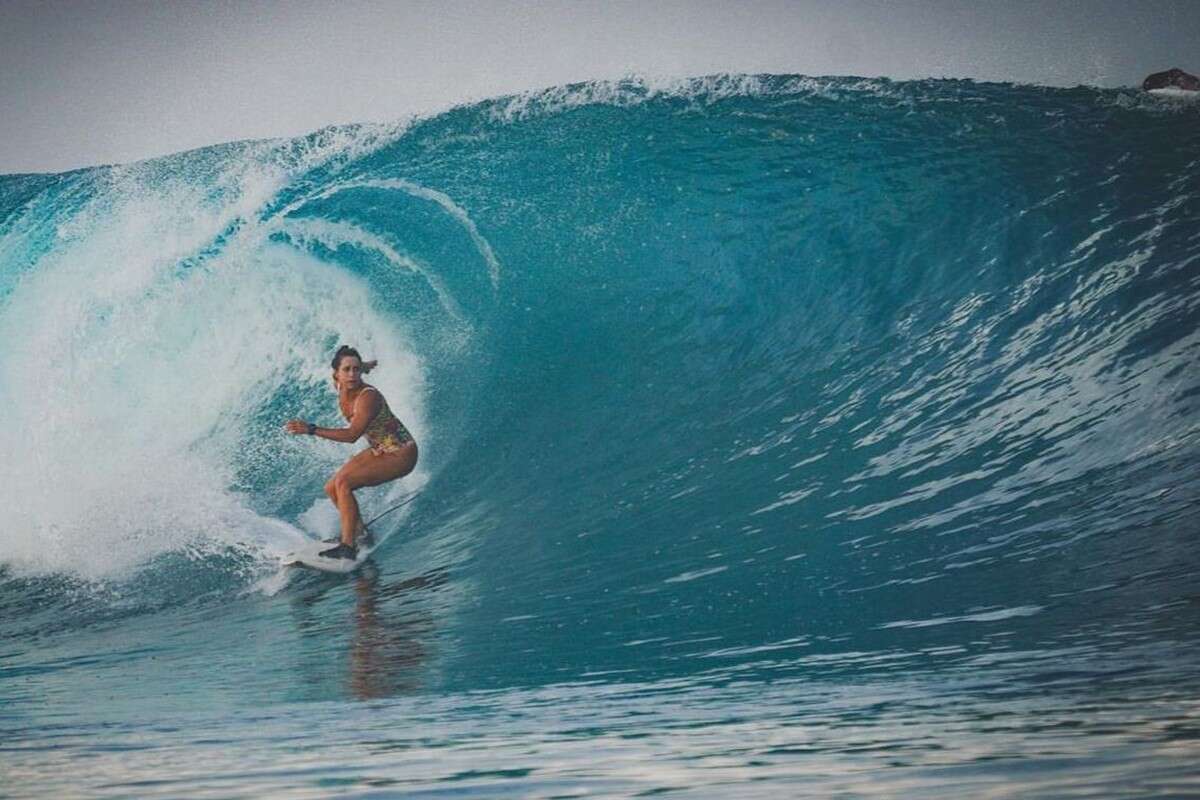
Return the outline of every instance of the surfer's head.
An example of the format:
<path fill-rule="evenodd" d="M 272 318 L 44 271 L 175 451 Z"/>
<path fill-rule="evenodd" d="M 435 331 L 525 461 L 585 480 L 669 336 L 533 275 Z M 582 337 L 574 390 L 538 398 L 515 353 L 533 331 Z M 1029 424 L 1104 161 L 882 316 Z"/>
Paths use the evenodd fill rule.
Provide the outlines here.
<path fill-rule="evenodd" d="M 359 352 L 354 348 L 349 346 L 343 345 L 336 352 L 332 360 L 331 366 L 335 373 L 339 370 L 340 364 L 343 359 L 347 357 L 352 357 L 358 360 L 360 367 L 362 363 L 362 358 Z"/>
<path fill-rule="evenodd" d="M 361 356 L 356 349 L 348 346 L 340 346 L 333 358 L 331 364 L 334 373 L 333 377 L 335 385 L 344 386 L 348 388 L 354 388 L 360 384 L 362 374 L 367 371 L 364 367 Z"/>

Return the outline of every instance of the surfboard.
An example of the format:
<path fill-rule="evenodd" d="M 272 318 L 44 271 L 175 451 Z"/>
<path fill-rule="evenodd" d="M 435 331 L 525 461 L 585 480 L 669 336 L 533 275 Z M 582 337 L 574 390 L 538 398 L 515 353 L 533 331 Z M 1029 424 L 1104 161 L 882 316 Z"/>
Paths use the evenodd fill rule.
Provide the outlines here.
<path fill-rule="evenodd" d="M 286 567 L 302 567 L 329 573 L 345 574 L 353 571 L 363 564 L 377 545 L 359 546 L 356 559 L 336 558 L 326 558 L 319 555 L 321 551 L 334 547 L 336 543 L 321 541 L 310 541 L 284 556 L 280 562 Z"/>

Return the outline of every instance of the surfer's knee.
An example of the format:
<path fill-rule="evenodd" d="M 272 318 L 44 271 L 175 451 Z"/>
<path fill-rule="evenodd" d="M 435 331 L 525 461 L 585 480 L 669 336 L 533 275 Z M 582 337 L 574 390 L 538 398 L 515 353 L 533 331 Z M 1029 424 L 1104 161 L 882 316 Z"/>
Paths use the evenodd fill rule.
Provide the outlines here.
<path fill-rule="evenodd" d="M 331 479 L 330 483 L 333 488 L 333 493 L 330 497 L 335 497 L 344 493 L 352 492 L 354 486 L 348 477 L 339 473 Z"/>
<path fill-rule="evenodd" d="M 331 478 L 324 486 L 324 490 L 328 498 L 332 501 L 336 502 L 336 494 L 335 479 Z"/>

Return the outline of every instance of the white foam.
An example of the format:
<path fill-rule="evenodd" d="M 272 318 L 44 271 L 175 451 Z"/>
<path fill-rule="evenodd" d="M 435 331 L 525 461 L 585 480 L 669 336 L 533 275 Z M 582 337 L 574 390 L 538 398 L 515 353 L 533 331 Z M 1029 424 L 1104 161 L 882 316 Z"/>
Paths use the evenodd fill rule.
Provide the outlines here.
<path fill-rule="evenodd" d="M 524 92 L 496 100 L 489 115 L 496 122 L 507 122 L 554 114 L 589 105 L 628 107 L 659 99 L 684 99 L 702 106 L 737 97 L 764 97 L 800 94 L 834 99 L 865 94 L 896 97 L 902 85 L 880 78 L 781 76 L 719 73 L 705 76 L 684 78 L 635 74 L 616 80 L 604 80 L 557 86 Z"/>
<path fill-rule="evenodd" d="M 368 287 L 352 275 L 265 237 L 256 215 L 286 181 L 289 172 L 275 163 L 233 160 L 198 182 L 195 174 L 162 177 L 152 169 L 121 168 L 109 175 L 110 190 L 72 220 L 55 248 L 22 277 L 0 306 L 0 335 L 7 344 L 0 365 L 0 562 L 25 573 L 66 573 L 89 579 L 124 575 L 166 552 L 197 558 L 233 549 L 270 558 L 294 546 L 300 530 L 254 512 L 255 499 L 238 491 L 248 456 L 256 465 L 295 456 L 309 466 L 304 475 L 282 475 L 265 492 L 320 492 L 321 476 L 337 467 L 353 451 L 335 444 L 282 434 L 283 418 L 264 421 L 253 416 L 287 386 L 296 386 L 308 405 L 293 412 L 335 416 L 328 364 L 330 343 L 350 342 L 382 366 L 371 378 L 419 440 L 423 435 L 424 370 L 398 323 L 375 312 Z M 194 268 L 179 267 L 229 229 L 236 233 Z M 331 159 L 338 148 L 331 145 L 312 158 Z"/>
<path fill-rule="evenodd" d="M 298 244 L 310 245 L 317 242 L 334 251 L 343 244 L 374 250 L 398 268 L 420 274 L 434 290 L 443 309 L 460 325 L 468 325 L 460 306 L 444 283 L 429 267 L 410 256 L 397 250 L 380 237 L 345 222 L 332 222 L 327 220 L 300 218 L 286 218 L 277 220 L 274 224 Z"/>
<path fill-rule="evenodd" d="M 398 190 L 410 195 L 436 203 L 462 226 L 487 264 L 493 289 L 498 286 L 501 274 L 501 266 L 489 242 L 482 235 L 466 210 L 444 193 L 403 179 L 373 179 L 342 182 L 326 187 L 316 194 L 294 202 L 279 213 L 280 217 L 312 200 L 326 198 L 343 191 L 356 188 L 373 188 Z M 405 261 L 404 265 L 420 272 L 419 267 L 411 261 Z"/>

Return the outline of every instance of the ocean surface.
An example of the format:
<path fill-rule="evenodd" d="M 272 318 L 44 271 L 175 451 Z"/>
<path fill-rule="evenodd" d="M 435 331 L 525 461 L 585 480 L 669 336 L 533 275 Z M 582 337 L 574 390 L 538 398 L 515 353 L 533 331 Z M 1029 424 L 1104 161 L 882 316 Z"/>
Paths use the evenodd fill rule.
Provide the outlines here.
<path fill-rule="evenodd" d="M 773 76 L 722 76 L 657 84 L 640 80 L 575 85 L 486 101 L 403 123 L 329 128 L 298 139 L 229 143 L 129 165 L 0 178 L 0 790 L 5 797 L 796 797 L 1197 797 L 1200 786 L 1200 103 L 1128 90 Z M 373 525 L 384 543 L 352 577 L 280 569 L 279 558 L 299 542 L 337 529 L 322 484 L 355 448 L 282 433 L 289 417 L 338 425 L 328 360 L 342 342 L 381 362 L 370 377 L 421 444 L 419 468 L 401 482 L 359 492 L 367 517 L 415 499 Z"/>

